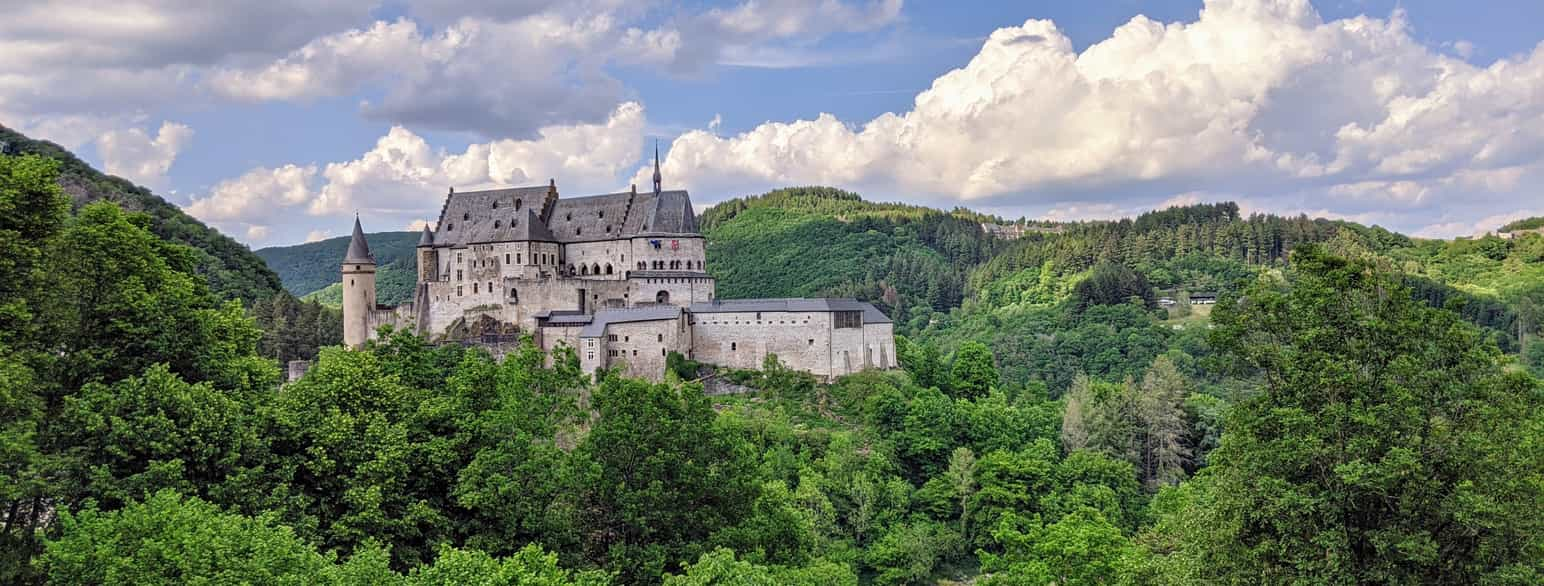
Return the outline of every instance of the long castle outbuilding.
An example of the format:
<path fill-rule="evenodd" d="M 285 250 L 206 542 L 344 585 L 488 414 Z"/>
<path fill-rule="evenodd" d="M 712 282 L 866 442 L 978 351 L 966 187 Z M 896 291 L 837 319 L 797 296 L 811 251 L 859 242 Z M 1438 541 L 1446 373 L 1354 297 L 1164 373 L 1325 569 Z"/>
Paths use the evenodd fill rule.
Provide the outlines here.
<path fill-rule="evenodd" d="M 575 348 L 586 373 L 617 366 L 630 376 L 661 380 L 670 351 L 700 362 L 733 368 L 759 368 L 768 354 L 775 354 L 786 366 L 828 379 L 868 368 L 896 368 L 892 321 L 871 304 L 851 299 L 716 299 L 714 278 L 705 270 L 705 244 L 687 191 L 662 191 L 656 153 L 653 189 L 561 199 L 556 184 L 467 192 L 449 191 L 434 230 L 425 226 L 417 248 L 417 280 L 413 301 L 396 307 L 376 303 L 376 265 L 357 217 L 342 265 L 344 338 L 348 347 L 360 347 L 384 325 L 409 329 L 432 340 L 499 340 L 529 333 L 545 351 L 564 345 Z"/>

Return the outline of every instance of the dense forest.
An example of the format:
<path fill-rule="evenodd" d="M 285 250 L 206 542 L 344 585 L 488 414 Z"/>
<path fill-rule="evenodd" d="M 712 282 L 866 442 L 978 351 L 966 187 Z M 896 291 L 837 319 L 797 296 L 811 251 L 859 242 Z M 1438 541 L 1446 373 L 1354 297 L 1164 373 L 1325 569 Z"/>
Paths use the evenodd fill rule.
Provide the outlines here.
<path fill-rule="evenodd" d="M 286 290 L 297 297 L 318 299 L 324 304 L 336 306 L 341 305 L 341 288 L 331 286 L 339 283 L 339 262 L 343 257 L 349 242 L 349 237 L 338 237 L 299 245 L 262 248 L 254 252 L 274 269 Z M 416 247 L 421 235 L 417 232 L 382 232 L 368 235 L 369 241 L 378 264 L 377 285 L 377 296 L 381 303 L 394 305 L 411 300 L 416 282 Z"/>
<path fill-rule="evenodd" d="M 731 286 L 757 296 L 850 290 L 906 316 L 897 345 L 903 369 L 819 382 L 769 357 L 760 370 L 717 373 L 750 392 L 715 396 L 669 372 L 661 383 L 582 373 L 572 350 L 545 355 L 528 342 L 504 357 L 393 331 L 357 351 L 336 347 L 336 313 L 279 292 L 245 304 L 202 268 L 200 251 L 154 231 L 152 216 L 105 201 L 74 207 L 62 189 L 57 159 L 0 155 L 0 417 L 0 582 L 70 584 L 906 584 L 1486 583 L 1539 584 L 1544 568 L 1544 387 L 1535 375 L 1544 236 L 1429 243 L 1349 224 L 1238 215 L 1230 204 L 1178 208 L 1122 222 L 1072 224 L 1010 242 L 984 237 L 974 216 L 871 203 L 831 190 L 785 190 L 704 213 L 711 267 Z M 307 376 L 281 386 L 277 356 L 317 356 Z M 755 239 L 775 261 L 748 273 Z M 1201 289 L 1219 292 L 1215 305 L 1188 302 Z M 826 256 L 830 246 L 859 255 L 850 263 Z M 1490 302 L 1509 318 L 1467 309 Z"/>

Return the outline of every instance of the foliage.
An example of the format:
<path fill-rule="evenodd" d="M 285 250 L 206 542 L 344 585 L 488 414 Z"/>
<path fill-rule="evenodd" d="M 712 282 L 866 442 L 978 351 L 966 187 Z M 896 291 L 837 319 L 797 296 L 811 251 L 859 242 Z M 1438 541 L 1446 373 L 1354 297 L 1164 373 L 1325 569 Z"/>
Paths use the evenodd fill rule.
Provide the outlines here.
<path fill-rule="evenodd" d="M 151 192 L 124 179 L 103 174 L 54 143 L 30 139 L 4 126 L 0 126 L 0 142 L 6 143 L 11 151 L 22 156 L 33 155 L 57 162 L 57 182 L 69 196 L 70 202 L 77 209 L 98 201 L 110 202 L 132 212 L 143 213 L 146 219 L 145 228 L 160 239 L 170 243 L 185 245 L 192 272 L 206 280 L 210 289 L 223 299 L 240 299 L 246 302 L 268 297 L 282 290 L 279 279 L 262 260 L 245 246 L 205 225 Z"/>
<path fill-rule="evenodd" d="M 1540 576 L 1541 526 L 1536 511 L 1544 500 L 1544 455 L 1540 442 L 1540 390 L 1537 380 L 1502 370 L 1496 347 L 1482 343 L 1479 332 L 1453 315 L 1414 302 L 1395 277 L 1362 261 L 1345 260 L 1308 247 L 1295 253 L 1289 281 L 1259 281 L 1240 298 L 1223 298 L 1214 314 L 1216 344 L 1262 386 L 1261 392 L 1235 409 L 1222 441 L 1189 502 L 1170 512 L 1159 533 L 1173 548 L 1166 563 L 1190 581 L 1424 582 L 1428 583 L 1533 582 Z"/>
<path fill-rule="evenodd" d="M 268 247 L 256 250 L 256 254 L 275 270 L 285 289 L 295 296 L 302 297 L 338 282 L 340 278 L 340 261 L 344 256 L 351 237 L 343 236 L 295 245 Z M 413 231 L 369 233 L 366 237 L 378 266 L 378 298 L 388 305 L 410 300 L 412 283 L 416 281 L 417 269 L 416 246 L 422 234 Z M 402 292 L 385 286 L 386 281 L 394 282 L 386 273 L 399 272 L 406 274 L 408 289 Z"/>

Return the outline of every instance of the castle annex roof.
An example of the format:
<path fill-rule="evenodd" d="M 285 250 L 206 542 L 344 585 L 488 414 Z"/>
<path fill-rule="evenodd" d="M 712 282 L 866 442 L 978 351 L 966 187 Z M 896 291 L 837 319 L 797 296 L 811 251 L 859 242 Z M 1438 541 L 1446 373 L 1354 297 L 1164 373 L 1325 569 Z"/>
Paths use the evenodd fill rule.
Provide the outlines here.
<path fill-rule="evenodd" d="M 356 216 L 350 243 L 342 263 L 347 264 L 374 264 L 375 261 L 366 240 L 358 217 Z"/>
<path fill-rule="evenodd" d="M 419 247 L 426 247 L 433 246 L 434 241 L 432 232 L 426 224 L 423 228 L 420 240 L 417 245 Z"/>
<path fill-rule="evenodd" d="M 606 327 L 611 324 L 622 323 L 667 320 L 671 320 L 679 318 L 682 312 L 682 307 L 671 305 L 654 305 L 629 308 L 602 309 L 591 315 L 591 321 L 580 330 L 579 338 L 591 338 L 605 335 Z"/>
<path fill-rule="evenodd" d="M 648 234 L 699 235 L 699 226 L 687 191 L 638 192 L 634 191 L 572 198 L 555 198 L 555 187 L 550 185 L 449 193 L 432 241 L 438 247 L 460 247 L 481 243 L 532 240 L 564 243 L 621 239 Z"/>

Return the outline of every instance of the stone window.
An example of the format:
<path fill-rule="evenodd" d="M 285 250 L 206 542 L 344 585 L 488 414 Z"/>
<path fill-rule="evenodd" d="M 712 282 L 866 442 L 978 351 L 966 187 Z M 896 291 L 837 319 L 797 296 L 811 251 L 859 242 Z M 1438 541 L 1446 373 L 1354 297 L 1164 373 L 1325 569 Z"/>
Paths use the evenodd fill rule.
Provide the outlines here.
<path fill-rule="evenodd" d="M 582 235 L 582 227 L 576 227 L 576 235 Z"/>
<path fill-rule="evenodd" d="M 857 311 L 843 311 L 834 313 L 835 328 L 841 329 L 850 328 L 860 328 L 862 324 L 861 312 Z"/>
<path fill-rule="evenodd" d="M 814 339 L 808 339 L 807 341 L 809 346 L 813 346 L 814 342 Z"/>
<path fill-rule="evenodd" d="M 570 213 L 568 214 L 566 214 L 565 217 L 566 221 L 572 221 L 572 214 Z"/>
<path fill-rule="evenodd" d="M 492 208 L 494 209 L 498 209 L 499 205 L 500 204 L 496 201 L 492 202 Z"/>
<path fill-rule="evenodd" d="M 488 282 L 487 285 L 487 291 L 492 294 L 495 290 L 495 289 L 492 282 Z"/>
<path fill-rule="evenodd" d="M 632 356 L 636 357 L 637 355 L 637 350 L 635 349 L 633 350 L 632 351 Z"/>
<path fill-rule="evenodd" d="M 456 280 L 459 281 L 463 280 L 463 270 L 461 269 L 457 269 L 456 274 Z"/>
<path fill-rule="evenodd" d="M 510 297 L 514 302 L 518 303 L 518 293 L 516 289 L 512 288 L 511 287 L 510 291 Z"/>
<path fill-rule="evenodd" d="M 618 336 L 613 334 L 612 335 L 608 335 L 608 341 L 611 342 L 617 342 L 618 340 Z"/>
<path fill-rule="evenodd" d="M 612 265 L 608 263 L 605 267 L 605 275 L 609 275 L 613 274 L 613 267 Z"/>
<path fill-rule="evenodd" d="M 604 210 L 600 210 L 598 214 L 598 217 L 602 219 L 605 217 L 604 212 Z"/>
<path fill-rule="evenodd" d="M 511 255 L 507 252 L 504 256 L 504 261 L 505 265 L 510 264 L 510 259 Z"/>
<path fill-rule="evenodd" d="M 630 336 L 624 336 L 623 339 L 624 343 L 625 342 L 629 341 Z"/>
<path fill-rule="evenodd" d="M 480 293 L 479 292 L 479 284 L 474 282 L 473 287 L 474 285 L 474 294 Z"/>
<path fill-rule="evenodd" d="M 494 225 L 495 229 L 498 229 L 502 227 L 502 222 L 499 220 L 495 220 Z"/>
<path fill-rule="evenodd" d="M 458 284 L 457 289 L 457 296 L 462 296 L 463 294 L 463 286 Z"/>
<path fill-rule="evenodd" d="M 516 264 L 523 264 L 522 255 L 521 253 L 516 253 L 515 256 L 515 260 Z"/>
<path fill-rule="evenodd" d="M 737 351 L 737 343 L 733 342 L 731 344 L 731 351 Z"/>
<path fill-rule="evenodd" d="M 463 263 L 463 258 L 462 253 L 458 252 L 456 255 L 456 261 L 459 265 Z"/>
<path fill-rule="evenodd" d="M 516 199 L 515 202 L 515 210 L 518 211 L 522 208 L 522 200 L 520 199 Z"/>
<path fill-rule="evenodd" d="M 663 341 L 663 335 L 661 334 L 657 334 L 657 341 L 662 343 Z"/>
<path fill-rule="evenodd" d="M 469 221 L 470 218 L 469 213 L 464 213 L 463 216 L 463 220 L 465 221 Z"/>
<path fill-rule="evenodd" d="M 448 223 L 446 227 L 447 232 L 448 231 L 453 231 L 454 229 L 454 224 L 452 223 Z"/>

